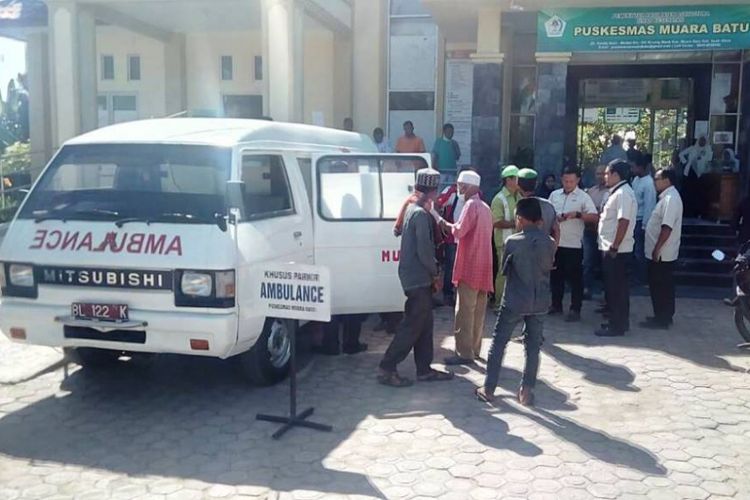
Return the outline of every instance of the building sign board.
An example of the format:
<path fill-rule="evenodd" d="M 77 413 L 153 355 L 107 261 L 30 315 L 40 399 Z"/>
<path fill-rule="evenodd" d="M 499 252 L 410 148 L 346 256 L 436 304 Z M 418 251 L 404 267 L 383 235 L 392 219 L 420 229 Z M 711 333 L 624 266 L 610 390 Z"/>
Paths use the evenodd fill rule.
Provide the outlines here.
<path fill-rule="evenodd" d="M 446 63 L 446 82 L 444 116 L 444 122 L 454 125 L 455 134 L 453 138 L 458 142 L 461 152 L 460 165 L 467 165 L 471 163 L 471 139 L 473 95 L 473 62 L 467 58 L 447 58 Z"/>
<path fill-rule="evenodd" d="M 609 8 L 566 8 L 541 10 L 538 15 L 538 52 L 584 52 L 713 50 L 750 48 L 750 5 L 742 5 L 635 7 Z"/>
<path fill-rule="evenodd" d="M 253 281 L 255 289 L 255 299 L 265 317 L 284 318 L 328 322 L 331 316 L 331 298 L 332 300 L 330 273 L 328 267 L 297 264 L 268 263 L 259 267 Z"/>
<path fill-rule="evenodd" d="M 605 119 L 606 123 L 619 124 L 637 124 L 640 120 L 640 108 L 624 107 L 608 107 L 605 111 Z"/>

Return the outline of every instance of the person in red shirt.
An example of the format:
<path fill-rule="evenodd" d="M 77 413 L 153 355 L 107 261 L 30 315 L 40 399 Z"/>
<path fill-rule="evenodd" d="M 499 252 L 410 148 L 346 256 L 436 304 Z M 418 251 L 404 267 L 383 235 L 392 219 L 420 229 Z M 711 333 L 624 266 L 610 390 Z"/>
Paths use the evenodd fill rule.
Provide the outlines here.
<path fill-rule="evenodd" d="M 452 280 L 457 289 L 457 300 L 455 312 L 455 355 L 444 359 L 446 365 L 472 364 L 480 357 L 488 295 L 493 292 L 493 267 L 492 244 L 493 222 L 491 210 L 487 204 L 482 201 L 479 195 L 480 176 L 474 171 L 466 170 L 460 173 L 457 184 L 459 192 L 466 199 L 466 203 L 457 222 L 453 224 L 441 219 L 440 226 L 450 229 L 453 236 L 457 241 L 457 248 Z"/>

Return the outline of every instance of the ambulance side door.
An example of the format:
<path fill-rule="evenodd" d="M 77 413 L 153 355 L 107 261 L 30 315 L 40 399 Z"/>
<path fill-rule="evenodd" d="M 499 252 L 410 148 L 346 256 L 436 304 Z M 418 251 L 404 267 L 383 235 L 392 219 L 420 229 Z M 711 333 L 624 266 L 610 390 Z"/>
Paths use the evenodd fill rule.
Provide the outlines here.
<path fill-rule="evenodd" d="M 427 155 L 351 154 L 319 154 L 313 157 L 313 206 L 315 263 L 329 267 L 332 279 L 332 306 L 334 314 L 370 313 L 403 311 L 405 299 L 398 276 L 400 239 L 393 235 L 393 226 L 403 203 L 413 191 L 416 170 L 427 167 L 430 163 Z"/>

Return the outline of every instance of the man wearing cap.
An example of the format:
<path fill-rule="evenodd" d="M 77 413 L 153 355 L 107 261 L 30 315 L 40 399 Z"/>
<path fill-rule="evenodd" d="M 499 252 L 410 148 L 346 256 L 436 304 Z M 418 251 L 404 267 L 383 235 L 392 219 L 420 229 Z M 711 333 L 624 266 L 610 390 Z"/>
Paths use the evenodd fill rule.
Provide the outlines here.
<path fill-rule="evenodd" d="M 519 169 L 513 165 L 509 165 L 502 170 L 501 175 L 503 186 L 491 202 L 491 209 L 494 231 L 494 244 L 497 256 L 497 261 L 499 264 L 502 260 L 504 248 L 504 241 L 515 232 L 515 210 L 517 201 L 519 197 L 518 188 L 518 175 Z M 494 285 L 495 295 L 495 303 L 499 305 L 504 287 L 504 277 L 502 272 L 497 272 Z"/>
<path fill-rule="evenodd" d="M 452 224 L 440 219 L 441 228 L 450 229 L 457 242 L 457 250 L 453 273 L 453 283 L 457 288 L 454 329 L 455 339 L 455 355 L 445 359 L 445 365 L 456 365 L 471 364 L 480 356 L 488 294 L 493 291 L 492 276 L 492 214 L 489 207 L 482 201 L 479 195 L 481 178 L 475 171 L 466 170 L 460 173 L 457 182 L 459 193 L 465 197 L 466 203 L 457 222 Z"/>
<path fill-rule="evenodd" d="M 433 309 L 432 294 L 437 284 L 438 270 L 435 254 L 435 222 L 430 212 L 437 197 L 440 175 L 438 171 L 428 168 L 417 171 L 414 202 L 409 203 L 404 215 L 400 233 L 401 237 L 399 268 L 399 277 L 406 296 L 405 316 L 381 361 L 379 367 L 378 381 L 382 384 L 394 387 L 403 387 L 411 385 L 412 381 L 399 375 L 397 371 L 397 365 L 404 360 L 413 348 L 417 374 L 417 380 L 422 381 L 439 381 L 452 379 L 452 373 L 435 370 L 431 366 L 433 355 Z"/>

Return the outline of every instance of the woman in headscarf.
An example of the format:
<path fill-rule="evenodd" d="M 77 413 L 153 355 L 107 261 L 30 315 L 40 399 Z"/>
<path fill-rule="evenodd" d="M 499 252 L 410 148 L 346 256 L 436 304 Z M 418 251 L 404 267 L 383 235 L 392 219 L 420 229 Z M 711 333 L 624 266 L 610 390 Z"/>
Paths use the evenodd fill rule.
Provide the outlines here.
<path fill-rule="evenodd" d="M 705 135 L 701 135 L 696 144 L 686 149 L 680 153 L 680 160 L 684 166 L 683 196 L 685 200 L 685 215 L 689 217 L 700 217 L 706 214 L 707 205 L 706 188 L 705 183 L 701 182 L 701 177 L 710 171 L 711 163 L 713 159 L 713 151 Z"/>

